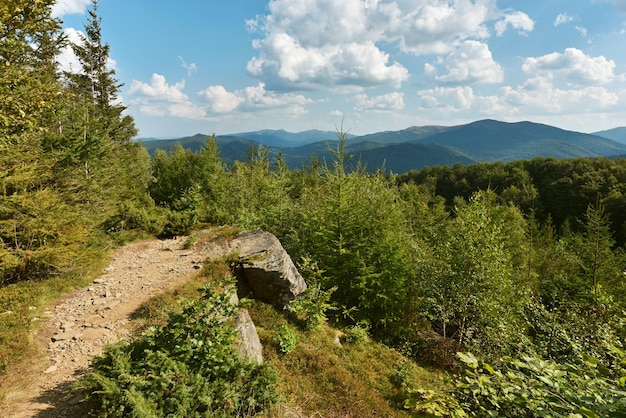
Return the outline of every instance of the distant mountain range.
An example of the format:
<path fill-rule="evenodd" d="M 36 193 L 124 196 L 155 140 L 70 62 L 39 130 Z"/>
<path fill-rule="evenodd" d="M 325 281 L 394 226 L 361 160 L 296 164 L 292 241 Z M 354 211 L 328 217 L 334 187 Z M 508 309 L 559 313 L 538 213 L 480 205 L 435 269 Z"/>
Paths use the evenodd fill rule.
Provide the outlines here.
<path fill-rule="evenodd" d="M 372 171 L 384 166 L 387 171 L 402 173 L 427 166 L 439 165 L 468 164 L 481 162 L 522 160 L 537 157 L 571 158 L 603 156 L 612 157 L 626 155 L 626 127 L 588 134 L 560 129 L 552 126 L 529 122 L 508 123 L 489 119 L 458 126 L 433 126 L 411 127 L 403 130 L 382 132 L 360 136 L 349 135 L 346 147 L 354 162 L 359 161 Z M 237 160 L 247 160 L 247 152 L 254 146 L 263 145 L 269 147 L 272 155 L 282 152 L 291 168 L 298 168 L 307 165 L 313 156 L 328 161 L 332 158 L 330 150 L 336 148 L 337 136 L 335 132 L 313 130 L 297 133 L 290 133 L 283 130 L 264 130 L 216 137 L 222 158 L 229 164 Z M 197 134 L 191 137 L 163 140 L 145 139 L 141 141 L 152 155 L 156 149 L 172 150 L 177 144 L 197 152 L 206 142 L 208 135 Z"/>

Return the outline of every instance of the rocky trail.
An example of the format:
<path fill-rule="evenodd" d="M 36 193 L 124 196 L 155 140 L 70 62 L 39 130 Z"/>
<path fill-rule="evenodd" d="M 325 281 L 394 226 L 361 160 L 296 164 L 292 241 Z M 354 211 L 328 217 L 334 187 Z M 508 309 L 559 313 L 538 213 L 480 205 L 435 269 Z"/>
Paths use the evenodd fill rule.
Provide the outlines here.
<path fill-rule="evenodd" d="M 101 354 L 104 346 L 130 336 L 129 324 L 131 315 L 143 303 L 158 294 L 175 287 L 194 275 L 207 258 L 224 255 L 228 246 L 223 239 L 211 241 L 207 244 L 188 249 L 184 248 L 185 237 L 168 240 L 152 240 L 139 242 L 119 249 L 112 258 L 103 275 L 97 278 L 89 287 L 75 291 L 43 313 L 41 320 L 45 322 L 34 339 L 42 343 L 45 358 L 38 371 L 23 384 L 9 392 L 0 407 L 0 417 L 28 417 L 50 418 L 67 417 L 83 417 L 85 413 L 80 397 L 68 393 L 69 386 L 87 370 L 93 356 Z"/>

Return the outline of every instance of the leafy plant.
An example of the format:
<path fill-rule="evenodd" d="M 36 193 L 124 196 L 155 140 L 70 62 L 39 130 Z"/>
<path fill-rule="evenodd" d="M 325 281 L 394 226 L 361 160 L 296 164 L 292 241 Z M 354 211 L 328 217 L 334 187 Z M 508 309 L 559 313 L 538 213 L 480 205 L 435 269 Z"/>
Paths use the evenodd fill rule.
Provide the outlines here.
<path fill-rule="evenodd" d="M 346 344 L 356 344 L 368 342 L 370 339 L 368 329 L 367 327 L 361 324 L 356 324 L 356 325 L 348 327 L 344 329 L 345 339 Z"/>
<path fill-rule="evenodd" d="M 497 368 L 476 358 L 472 353 L 457 353 L 464 373 L 456 379 L 455 389 L 449 393 L 438 394 L 422 391 L 413 391 L 413 398 L 407 401 L 405 406 L 417 412 L 427 412 L 435 416 L 454 417 L 480 416 L 501 417 L 587 417 L 591 418 L 610 417 L 623 417 L 626 413 L 626 374 L 623 368 L 611 368 L 588 356 L 582 365 L 562 364 L 530 356 L 524 356 L 520 358 L 505 358 Z M 616 349 L 617 354 L 624 358 L 624 353 Z M 626 365 L 622 360 L 622 366 Z"/>
<path fill-rule="evenodd" d="M 279 329 L 277 340 L 278 349 L 280 353 L 286 354 L 290 353 L 296 347 L 297 343 L 297 338 L 296 334 L 293 329 L 286 324 L 283 324 Z"/>
<path fill-rule="evenodd" d="M 299 298 L 291 301 L 287 306 L 287 310 L 295 314 L 298 320 L 302 322 L 307 330 L 313 330 L 318 329 L 321 325 L 327 321 L 326 311 L 338 309 L 330 302 L 332 294 L 338 288 L 335 286 L 328 290 L 323 290 L 316 284 L 308 287 Z"/>

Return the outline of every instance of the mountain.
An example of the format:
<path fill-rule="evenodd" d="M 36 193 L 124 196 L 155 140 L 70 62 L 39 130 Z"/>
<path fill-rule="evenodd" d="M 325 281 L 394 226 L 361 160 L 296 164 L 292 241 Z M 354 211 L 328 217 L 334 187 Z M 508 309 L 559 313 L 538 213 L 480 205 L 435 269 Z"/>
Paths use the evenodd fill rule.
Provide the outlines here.
<path fill-rule="evenodd" d="M 602 156 L 608 156 L 625 153 L 626 146 L 615 141 L 594 135 L 565 130 L 547 125 L 529 122 L 509 123 L 486 119 L 463 125 L 451 127 L 428 137 L 415 140 L 419 143 L 434 143 L 452 148 L 466 154 L 479 161 L 506 161 L 528 159 L 539 156 L 543 157 L 568 158 Z"/>
<path fill-rule="evenodd" d="M 284 130 L 261 130 L 261 131 L 238 133 L 230 135 L 252 140 L 257 142 L 266 146 L 282 148 L 287 147 L 296 147 L 316 142 L 337 139 L 336 132 L 315 130 L 309 130 L 297 133 L 291 133 Z M 354 137 L 354 135 L 349 135 L 348 139 Z"/>
<path fill-rule="evenodd" d="M 488 119 L 457 126 L 416 126 L 398 131 L 388 131 L 359 136 L 350 136 L 346 144 L 346 152 L 352 156 L 351 163 L 361 162 L 370 172 L 384 166 L 386 170 L 399 173 L 434 165 L 470 164 L 480 162 L 521 160 L 537 157 L 570 158 L 603 156 L 612 157 L 626 154 L 626 144 L 599 134 L 589 134 L 565 130 L 552 126 L 525 121 L 510 123 Z M 332 161 L 331 149 L 337 148 L 337 135 L 333 132 L 312 130 L 298 133 L 290 133 L 283 130 L 264 130 L 216 137 L 222 158 L 228 163 L 238 160 L 246 160 L 248 150 L 260 144 L 270 147 L 271 155 L 283 154 L 291 168 L 300 168 L 309 163 L 313 155 L 321 161 Z M 208 135 L 198 134 L 190 137 L 165 140 L 143 140 L 144 145 L 152 155 L 157 148 L 170 150 L 177 144 L 197 152 L 206 142 Z M 626 127 L 608 131 L 617 138 L 622 128 L 626 136 Z"/>
<path fill-rule="evenodd" d="M 595 132 L 592 134 L 613 140 L 621 143 L 626 144 L 626 127 L 618 127 L 613 129 Z"/>

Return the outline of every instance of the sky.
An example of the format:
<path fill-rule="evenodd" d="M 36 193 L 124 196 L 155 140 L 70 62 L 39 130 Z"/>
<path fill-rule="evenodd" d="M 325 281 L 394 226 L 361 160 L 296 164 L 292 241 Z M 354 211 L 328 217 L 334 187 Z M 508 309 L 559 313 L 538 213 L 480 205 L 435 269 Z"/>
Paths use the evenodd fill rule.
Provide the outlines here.
<path fill-rule="evenodd" d="M 355 135 L 427 125 L 457 125 L 487 118 L 510 122 L 530 121 L 582 132 L 592 132 L 626 125 L 626 0 L 199 0 L 99 0 L 103 39 L 110 47 L 110 65 L 123 85 L 119 95 L 138 128 L 140 137 L 175 138 L 200 133 L 221 135 L 265 129 L 284 129 L 293 133 L 314 129 L 334 131 L 341 128 Z M 52 11 L 61 21 L 70 40 L 83 30 L 91 0 L 58 0 Z M 64 68 L 77 68 L 71 53 L 64 53 L 60 59 Z"/>

